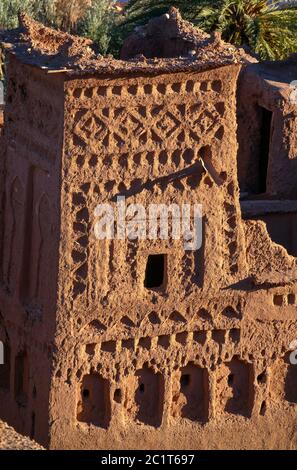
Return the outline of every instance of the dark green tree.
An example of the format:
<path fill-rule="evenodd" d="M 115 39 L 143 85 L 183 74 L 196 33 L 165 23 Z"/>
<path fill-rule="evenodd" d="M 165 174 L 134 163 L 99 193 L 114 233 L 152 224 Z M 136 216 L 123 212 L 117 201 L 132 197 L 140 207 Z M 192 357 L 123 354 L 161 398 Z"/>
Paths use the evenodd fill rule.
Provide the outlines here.
<path fill-rule="evenodd" d="M 0 28 L 7 29 L 16 28 L 18 25 L 18 16 L 21 11 L 27 13 L 35 19 L 48 26 L 75 34 L 80 34 L 90 38 L 97 43 L 99 51 L 104 55 L 110 48 L 110 42 L 112 38 L 115 47 L 119 50 L 117 25 L 120 19 L 120 15 L 116 13 L 114 6 L 116 0 L 10 0 L 0 0 Z"/>
<path fill-rule="evenodd" d="M 5 28 L 10 29 L 18 27 L 18 15 L 21 10 L 28 13 L 32 15 L 33 13 L 33 4 L 32 0 L 0 0 L 0 28 Z"/>
<path fill-rule="evenodd" d="M 99 52 L 103 55 L 110 51 L 110 43 L 112 35 L 116 34 L 115 25 L 116 17 L 110 0 L 93 0 L 92 5 L 87 10 L 85 15 L 79 23 L 78 26 L 78 33 L 91 39 L 97 44 Z"/>

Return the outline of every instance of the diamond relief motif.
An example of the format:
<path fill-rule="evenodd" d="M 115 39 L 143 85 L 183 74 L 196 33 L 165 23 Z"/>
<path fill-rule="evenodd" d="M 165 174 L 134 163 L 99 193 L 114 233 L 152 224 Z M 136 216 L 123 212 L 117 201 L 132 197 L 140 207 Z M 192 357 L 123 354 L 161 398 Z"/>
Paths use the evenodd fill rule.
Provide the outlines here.
<path fill-rule="evenodd" d="M 78 113 L 74 128 L 74 136 L 87 145 L 94 139 L 97 145 L 103 145 L 108 151 L 109 147 L 117 146 L 118 148 L 144 145 L 149 142 L 153 144 L 170 143 L 179 142 L 184 141 L 189 144 L 199 142 L 201 135 L 215 133 L 219 126 L 221 117 L 215 107 L 209 108 L 203 111 L 201 103 L 196 103 L 191 105 L 185 104 L 169 105 L 137 106 L 132 109 L 128 109 L 122 106 L 113 109 L 105 108 L 101 110 L 83 110 Z"/>

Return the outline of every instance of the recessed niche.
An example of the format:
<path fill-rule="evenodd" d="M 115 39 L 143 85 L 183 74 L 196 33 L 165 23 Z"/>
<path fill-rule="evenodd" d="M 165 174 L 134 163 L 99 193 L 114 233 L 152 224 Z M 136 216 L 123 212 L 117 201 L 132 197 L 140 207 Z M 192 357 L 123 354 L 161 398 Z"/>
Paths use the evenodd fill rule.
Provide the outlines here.
<path fill-rule="evenodd" d="M 187 388 L 190 384 L 191 378 L 190 374 L 183 374 L 182 376 L 181 374 L 180 383 L 181 389 L 183 389 Z"/>
<path fill-rule="evenodd" d="M 114 401 L 119 404 L 122 403 L 122 393 L 121 389 L 116 389 L 114 392 Z"/>
<path fill-rule="evenodd" d="M 91 356 L 94 356 L 96 351 L 96 344 L 92 343 L 93 344 L 87 344 L 85 349 L 87 354 Z"/>
<path fill-rule="evenodd" d="M 215 330 L 213 331 L 212 332 L 212 337 L 215 342 L 221 345 L 224 344 L 225 340 L 225 331 L 223 330 Z"/>
<path fill-rule="evenodd" d="M 80 398 L 77 408 L 77 417 L 78 421 L 104 428 L 108 427 L 111 416 L 110 391 L 110 386 L 108 380 L 104 379 L 98 374 L 92 373 L 94 374 L 84 375 L 81 385 Z"/>
<path fill-rule="evenodd" d="M 183 405 L 180 411 L 181 416 L 192 421 L 198 421 L 205 422 L 208 417 L 209 396 L 208 373 L 206 369 L 203 369 L 193 364 L 190 364 L 180 370 L 180 393 L 184 398 L 182 401 Z"/>
<path fill-rule="evenodd" d="M 148 368 L 144 368 L 136 372 L 137 382 L 137 387 L 135 393 L 135 402 L 137 406 L 137 420 L 145 424 L 156 427 L 160 426 L 162 421 L 164 398 L 164 379 L 160 373 L 154 373 L 154 371 Z"/>
<path fill-rule="evenodd" d="M 15 399 L 20 406 L 26 406 L 28 398 L 29 380 L 29 366 L 28 357 L 26 352 L 21 352 L 16 356 L 15 361 L 15 370 L 14 385 Z"/>
<path fill-rule="evenodd" d="M 290 294 L 288 294 L 288 304 L 291 305 L 295 305 L 296 301 L 296 295 L 292 293 Z"/>
<path fill-rule="evenodd" d="M 235 357 L 229 362 L 221 365 L 218 371 L 217 382 L 217 391 L 221 407 L 222 405 L 222 410 L 231 414 L 240 415 L 250 417 L 254 399 L 253 386 L 254 379 L 253 378 L 252 366 Z"/>
<path fill-rule="evenodd" d="M 277 294 L 273 296 L 273 301 L 274 305 L 278 306 L 282 306 L 283 304 L 283 297 L 284 296 L 280 295 Z"/>
<path fill-rule="evenodd" d="M 122 340 L 122 348 L 125 349 L 130 350 L 134 350 L 134 339 L 128 339 L 126 340 Z"/>
<path fill-rule="evenodd" d="M 229 331 L 229 336 L 230 340 L 234 343 L 239 343 L 240 341 L 240 330 L 234 328 Z"/>
<path fill-rule="evenodd" d="M 121 320 L 121 322 L 125 327 L 129 328 L 133 328 L 135 326 L 133 322 L 128 316 L 124 316 Z"/>
<path fill-rule="evenodd" d="M 187 344 L 188 338 L 188 333 L 186 332 L 180 332 L 182 333 L 177 333 L 176 336 L 176 342 L 177 342 L 184 346 Z"/>
<path fill-rule="evenodd" d="M 144 338 L 140 338 L 138 342 L 139 347 L 141 347 L 141 348 L 149 350 L 151 347 L 151 338 L 149 337 L 142 337 Z"/>
<path fill-rule="evenodd" d="M 158 346 L 163 347 L 161 348 L 168 349 L 170 346 L 170 336 L 168 335 L 162 335 L 158 337 Z"/>
<path fill-rule="evenodd" d="M 260 411 L 260 415 L 263 416 L 265 415 L 267 409 L 267 405 L 265 399 L 261 404 Z"/>
<path fill-rule="evenodd" d="M 101 345 L 101 350 L 107 352 L 113 353 L 116 352 L 116 342 L 114 341 L 106 341 L 108 342 L 103 342 Z"/>
<path fill-rule="evenodd" d="M 206 343 L 207 337 L 207 332 L 205 331 L 197 331 L 193 333 L 193 338 L 194 342 L 198 343 L 202 345 L 204 345 Z"/>
<path fill-rule="evenodd" d="M 150 322 L 154 325 L 162 323 L 161 322 L 161 321 L 157 313 L 155 312 L 151 312 L 148 317 Z"/>
<path fill-rule="evenodd" d="M 257 378 L 257 382 L 260 384 L 265 384 L 267 380 L 267 376 L 266 371 L 264 371 L 258 375 Z"/>

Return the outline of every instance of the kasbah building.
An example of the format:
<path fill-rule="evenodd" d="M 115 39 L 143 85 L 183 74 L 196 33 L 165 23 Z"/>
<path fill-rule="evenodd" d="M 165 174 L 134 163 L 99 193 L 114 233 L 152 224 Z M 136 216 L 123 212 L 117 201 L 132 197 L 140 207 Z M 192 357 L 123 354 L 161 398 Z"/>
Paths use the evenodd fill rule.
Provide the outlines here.
<path fill-rule="evenodd" d="M 124 44 L 121 60 L 94 56 L 91 41 L 51 30 L 24 16 L 19 30 L 1 33 L 7 60 L 7 86 L 0 149 L 1 204 L 0 263 L 0 339 L 4 345 L 5 363 L 0 369 L 0 418 L 49 449 L 204 449 L 297 449 L 297 377 L 292 348 L 297 336 L 297 101 L 292 83 L 297 77 L 297 60 L 295 56 L 284 62 L 260 63 L 243 51 L 223 42 L 218 34 L 206 35 L 182 20 L 178 11 L 172 8 L 169 13 L 135 32 Z M 97 240 L 94 234 L 94 210 L 99 203 L 113 204 L 119 194 L 133 204 L 201 204 L 203 208 L 203 245 L 198 251 L 185 251 L 182 240 Z"/>

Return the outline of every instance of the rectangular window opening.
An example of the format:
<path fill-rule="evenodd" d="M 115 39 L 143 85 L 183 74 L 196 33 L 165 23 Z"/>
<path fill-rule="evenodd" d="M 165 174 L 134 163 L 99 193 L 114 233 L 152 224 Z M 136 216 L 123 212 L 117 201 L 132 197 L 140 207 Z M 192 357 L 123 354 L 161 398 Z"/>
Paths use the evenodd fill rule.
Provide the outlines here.
<path fill-rule="evenodd" d="M 164 285 L 165 281 L 166 269 L 166 264 L 167 256 L 164 254 L 158 254 L 154 255 L 149 255 L 146 268 L 144 286 L 148 289 L 160 288 Z"/>
<path fill-rule="evenodd" d="M 267 189 L 267 174 L 268 170 L 270 149 L 272 128 L 272 121 L 273 113 L 265 108 L 261 107 L 260 108 L 262 115 L 260 132 L 261 134 L 260 152 L 259 163 L 258 170 L 259 168 L 258 181 L 258 193 L 262 194 L 266 193 Z"/>

